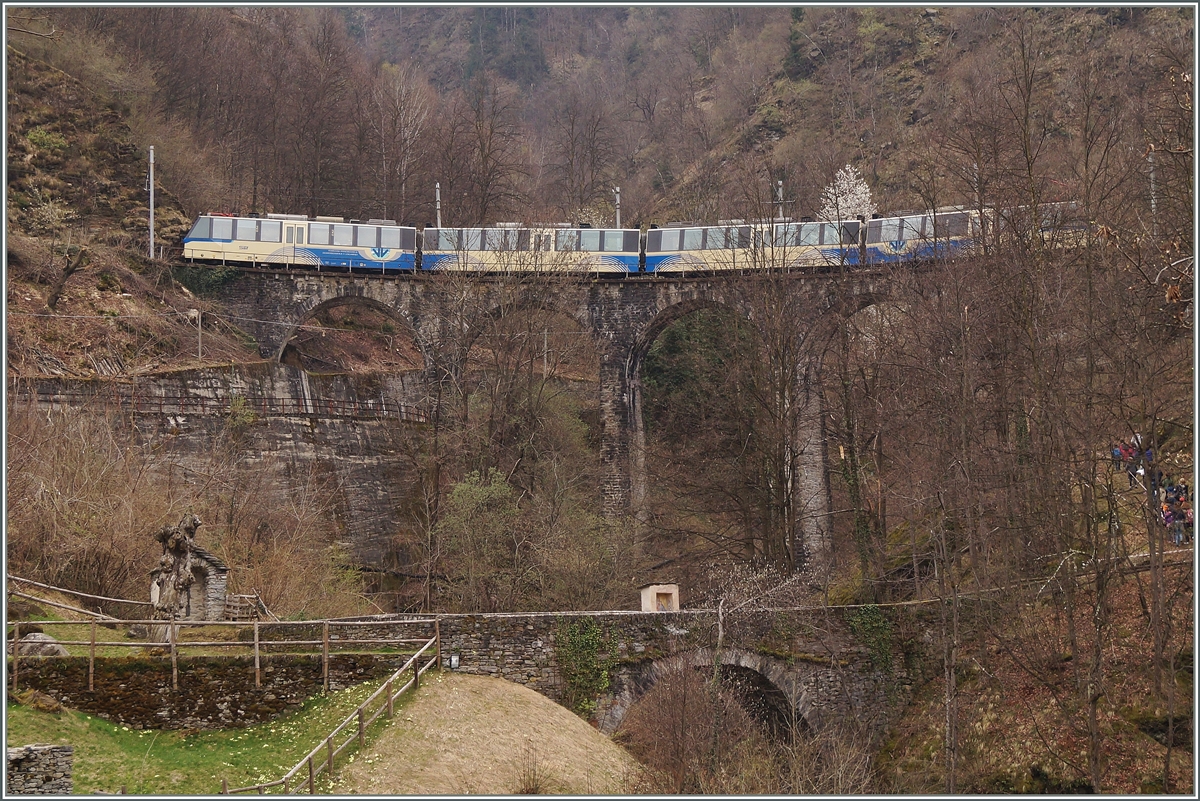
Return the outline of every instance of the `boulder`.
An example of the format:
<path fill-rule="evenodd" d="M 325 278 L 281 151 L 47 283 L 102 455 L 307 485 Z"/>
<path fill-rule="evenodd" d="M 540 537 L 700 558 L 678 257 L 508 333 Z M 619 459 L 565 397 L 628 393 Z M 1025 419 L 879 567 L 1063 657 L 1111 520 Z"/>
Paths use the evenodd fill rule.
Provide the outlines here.
<path fill-rule="evenodd" d="M 36 632 L 22 637 L 17 645 L 19 656 L 69 656 L 67 649 L 45 633 Z"/>

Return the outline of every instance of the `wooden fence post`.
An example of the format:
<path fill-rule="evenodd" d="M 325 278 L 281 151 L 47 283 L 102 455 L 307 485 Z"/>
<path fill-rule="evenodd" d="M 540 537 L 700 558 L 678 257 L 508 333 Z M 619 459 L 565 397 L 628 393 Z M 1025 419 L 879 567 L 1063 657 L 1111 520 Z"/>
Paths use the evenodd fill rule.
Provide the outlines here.
<path fill-rule="evenodd" d="M 19 645 L 20 639 L 19 630 L 20 622 L 14 622 L 13 637 L 12 680 L 12 689 L 14 693 L 18 688 L 18 675 Z"/>
<path fill-rule="evenodd" d="M 421 664 L 420 662 L 421 656 L 414 659 L 413 667 L 414 673 L 414 692 L 419 689 L 420 683 L 420 672 Z"/>
<path fill-rule="evenodd" d="M 228 784 L 226 779 L 222 777 L 222 783 L 221 794 L 228 794 Z"/>
<path fill-rule="evenodd" d="M 326 740 L 328 755 L 327 766 L 327 770 L 331 776 L 333 774 L 335 751 L 331 735 Z"/>
<path fill-rule="evenodd" d="M 329 624 L 327 620 L 323 624 L 323 686 L 326 693 L 329 691 Z"/>
<path fill-rule="evenodd" d="M 440 618 L 435 618 L 435 628 L 436 650 L 437 659 L 436 661 L 439 672 L 442 672 L 442 651 L 440 635 Z"/>
<path fill-rule="evenodd" d="M 386 686 L 387 702 L 387 718 L 390 719 L 394 717 L 394 702 L 392 690 L 393 684 L 391 679 L 389 679 Z"/>
<path fill-rule="evenodd" d="M 310 754 L 307 760 L 308 772 L 308 781 L 310 794 L 315 794 L 315 776 L 312 758 Z"/>
<path fill-rule="evenodd" d="M 364 711 L 361 707 L 358 710 L 358 737 L 360 750 L 365 748 L 365 736 Z"/>
<path fill-rule="evenodd" d="M 256 618 L 253 623 L 254 649 L 255 685 L 256 689 L 261 688 L 260 654 L 259 635 L 259 623 Z"/>
<path fill-rule="evenodd" d="M 178 690 L 178 677 L 177 654 L 176 644 L 177 634 L 175 626 L 175 614 L 172 612 L 169 625 L 169 635 L 170 653 L 172 668 L 172 688 Z"/>
<path fill-rule="evenodd" d="M 94 665 L 96 641 L 96 622 L 93 618 L 90 627 L 89 667 L 88 678 L 88 688 L 89 692 L 94 692 Z"/>

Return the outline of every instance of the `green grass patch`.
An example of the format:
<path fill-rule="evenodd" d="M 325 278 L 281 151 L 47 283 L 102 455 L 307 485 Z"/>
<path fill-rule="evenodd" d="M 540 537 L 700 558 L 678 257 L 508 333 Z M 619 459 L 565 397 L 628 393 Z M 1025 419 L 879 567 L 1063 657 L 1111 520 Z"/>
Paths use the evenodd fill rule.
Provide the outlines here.
<path fill-rule="evenodd" d="M 96 791 L 115 792 L 123 785 L 130 794 L 171 795 L 216 794 L 225 778 L 231 788 L 277 780 L 326 737 L 328 733 L 383 683 L 372 681 L 308 700 L 299 711 L 274 721 L 240 729 L 194 732 L 137 730 L 70 709 L 58 715 L 35 711 L 11 702 L 7 706 L 7 745 L 11 747 L 29 744 L 68 744 L 74 746 L 73 774 L 74 794 L 90 794 Z M 368 737 L 377 735 L 389 722 L 384 715 L 367 730 Z M 354 744 L 339 757 L 335 771 L 346 764 L 358 748 Z M 328 791 L 329 781 L 324 775 L 317 782 L 317 792 Z M 397 710 L 412 696 L 408 692 L 397 702 Z M 344 742 L 347 735 L 338 735 L 337 744 Z"/>

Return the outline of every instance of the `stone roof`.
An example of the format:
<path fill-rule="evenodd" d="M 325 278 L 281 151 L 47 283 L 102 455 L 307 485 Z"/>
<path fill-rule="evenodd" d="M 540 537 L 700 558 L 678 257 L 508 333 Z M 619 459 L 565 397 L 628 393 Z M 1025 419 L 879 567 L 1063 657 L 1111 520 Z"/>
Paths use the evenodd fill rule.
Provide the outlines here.
<path fill-rule="evenodd" d="M 230 569 L 221 559 L 211 552 L 197 544 L 193 544 L 191 548 L 193 555 L 207 562 L 214 571 L 221 573 L 227 573 Z M 150 576 L 155 576 L 163 570 L 160 566 L 150 572 Z"/>
<path fill-rule="evenodd" d="M 219 571 L 228 572 L 229 568 L 220 558 L 206 549 L 198 545 L 193 545 L 192 550 L 193 554 L 202 558 Z"/>

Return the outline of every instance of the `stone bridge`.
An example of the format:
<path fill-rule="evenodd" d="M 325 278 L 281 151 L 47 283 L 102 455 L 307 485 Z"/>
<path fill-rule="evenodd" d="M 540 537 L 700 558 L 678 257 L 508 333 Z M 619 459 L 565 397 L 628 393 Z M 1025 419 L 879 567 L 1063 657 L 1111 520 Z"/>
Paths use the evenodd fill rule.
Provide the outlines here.
<path fill-rule="evenodd" d="M 553 276 L 483 277 L 456 275 L 376 276 L 245 269 L 215 293 L 231 321 L 256 338 L 262 357 L 277 361 L 300 326 L 325 309 L 351 304 L 370 307 L 386 314 L 410 335 L 425 360 L 428 380 L 435 380 L 439 371 L 461 371 L 470 342 L 490 320 L 519 308 L 551 309 L 565 315 L 590 334 L 598 355 L 604 512 L 612 518 L 640 508 L 646 491 L 641 367 L 655 338 L 672 322 L 699 309 L 721 307 L 735 312 L 767 335 L 783 333 L 794 341 L 791 385 L 798 410 L 792 443 L 800 466 L 796 482 L 800 513 L 793 536 L 797 546 L 810 556 L 824 553 L 828 531 L 829 491 L 820 395 L 816 382 L 825 345 L 837 319 L 874 303 L 888 293 L 884 274 L 864 272 L 847 277 L 794 273 L 615 280 L 590 280 Z M 446 364 L 449 351 L 462 356 L 457 364 Z"/>
<path fill-rule="evenodd" d="M 852 720 L 876 735 L 887 727 L 895 709 L 909 697 L 911 660 L 894 641 L 886 653 L 874 653 L 851 634 L 847 621 L 848 608 L 765 610 L 725 617 L 726 640 L 718 656 L 715 650 L 717 615 L 712 609 L 649 613 L 620 611 L 555 613 L 438 615 L 444 667 L 464 672 L 499 677 L 525 685 L 561 703 L 571 694 L 572 660 L 589 639 L 580 633 L 593 628 L 596 661 L 605 666 L 610 684 L 597 700 L 592 720 L 606 734 L 616 731 L 627 711 L 663 678 L 680 669 L 699 669 L 707 679 L 719 658 L 723 675 L 740 674 L 742 688 L 751 687 L 752 702 L 772 725 L 787 724 L 817 730 L 833 721 Z"/>

